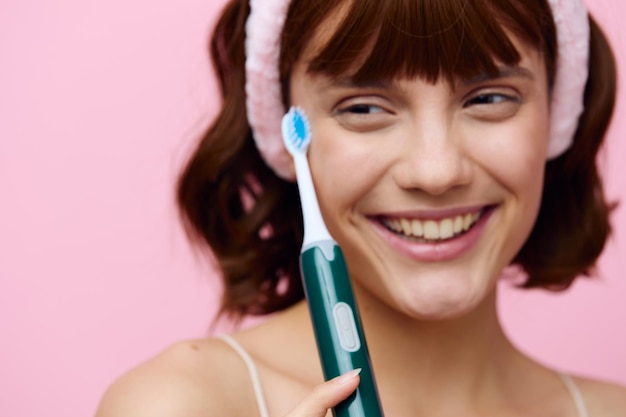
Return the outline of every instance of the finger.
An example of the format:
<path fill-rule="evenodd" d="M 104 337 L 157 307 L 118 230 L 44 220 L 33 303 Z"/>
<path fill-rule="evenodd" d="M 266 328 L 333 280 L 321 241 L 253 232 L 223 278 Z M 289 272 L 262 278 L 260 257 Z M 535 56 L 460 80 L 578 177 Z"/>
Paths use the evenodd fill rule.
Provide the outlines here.
<path fill-rule="evenodd" d="M 329 409 L 335 406 L 348 397 L 357 387 L 360 381 L 359 374 L 362 369 L 357 369 L 348 372 L 342 375 L 317 386 L 310 395 L 305 398 L 287 417 L 324 417 Z"/>

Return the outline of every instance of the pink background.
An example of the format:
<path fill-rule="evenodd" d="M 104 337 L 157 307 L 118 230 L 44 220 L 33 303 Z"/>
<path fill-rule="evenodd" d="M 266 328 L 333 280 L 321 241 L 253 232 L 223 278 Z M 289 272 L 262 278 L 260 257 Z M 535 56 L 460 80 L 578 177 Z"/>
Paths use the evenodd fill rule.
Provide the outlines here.
<path fill-rule="evenodd" d="M 0 8 L 0 417 L 30 417 L 52 415 L 75 417 L 92 415 L 105 387 L 119 374 L 180 338 L 206 336 L 219 288 L 208 263 L 193 253 L 184 240 L 173 206 L 173 181 L 193 139 L 216 111 L 216 92 L 205 52 L 207 34 L 224 0 L 117 0 L 101 1 L 69 0 L 2 0 Z M 623 277 L 626 216 L 623 206 L 615 214 L 616 232 L 600 264 L 600 280 L 580 282 L 565 295 L 513 291 L 505 286 L 501 303 L 505 324 L 512 338 L 526 351 L 557 367 L 626 384 L 626 336 L 622 326 L 626 317 L 626 281 Z M 626 196 L 624 117 L 615 118 L 605 156 L 608 193 L 614 198 Z M 592 0 L 591 8 L 605 26 L 626 76 L 626 31 L 620 31 L 626 6 L 622 0 Z M 624 92 L 622 88 L 618 110 L 624 115 Z"/>

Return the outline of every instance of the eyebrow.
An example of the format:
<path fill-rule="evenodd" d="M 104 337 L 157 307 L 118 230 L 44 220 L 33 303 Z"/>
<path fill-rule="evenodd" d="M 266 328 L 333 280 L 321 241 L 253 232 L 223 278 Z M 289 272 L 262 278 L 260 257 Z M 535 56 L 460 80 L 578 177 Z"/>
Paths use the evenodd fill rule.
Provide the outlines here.
<path fill-rule="evenodd" d="M 363 80 L 356 81 L 348 76 L 332 79 L 326 85 L 322 87 L 323 89 L 336 87 L 347 88 L 389 88 L 393 85 L 393 81 L 385 79 L 379 79 L 375 78 Z"/>
<path fill-rule="evenodd" d="M 532 71 L 524 67 L 516 66 L 502 66 L 497 68 L 497 73 L 494 74 L 484 73 L 471 77 L 460 80 L 461 84 L 466 85 L 472 85 L 491 80 L 495 80 L 503 78 L 514 77 L 519 77 L 526 78 L 532 81 L 536 78 L 535 77 Z"/>
<path fill-rule="evenodd" d="M 524 67 L 516 66 L 499 66 L 495 74 L 485 73 L 481 73 L 477 75 L 465 78 L 458 77 L 460 84 L 469 86 L 492 80 L 513 77 L 521 77 L 533 81 L 535 77 L 532 71 Z M 332 79 L 320 89 L 324 90 L 337 87 L 344 88 L 358 88 L 387 89 L 394 86 L 393 80 L 387 79 L 374 78 L 356 81 L 349 76 L 345 76 Z"/>

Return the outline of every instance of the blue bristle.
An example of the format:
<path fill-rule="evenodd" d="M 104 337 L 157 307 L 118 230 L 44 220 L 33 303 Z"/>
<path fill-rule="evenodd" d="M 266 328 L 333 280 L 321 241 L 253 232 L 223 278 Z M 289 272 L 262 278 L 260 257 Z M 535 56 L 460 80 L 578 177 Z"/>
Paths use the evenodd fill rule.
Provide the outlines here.
<path fill-rule="evenodd" d="M 298 142 L 298 146 L 302 145 L 302 143 L 306 140 L 308 127 L 307 127 L 306 121 L 300 111 L 295 111 L 293 119 L 293 124 L 295 132 Z"/>

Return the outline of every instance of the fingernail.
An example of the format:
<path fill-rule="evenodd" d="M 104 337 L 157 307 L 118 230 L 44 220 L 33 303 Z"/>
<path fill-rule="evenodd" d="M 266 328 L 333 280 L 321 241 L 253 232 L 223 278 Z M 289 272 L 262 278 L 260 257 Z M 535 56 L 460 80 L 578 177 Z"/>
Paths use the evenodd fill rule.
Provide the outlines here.
<path fill-rule="evenodd" d="M 342 384 L 350 382 L 352 380 L 358 376 L 362 370 L 362 368 L 357 368 L 337 377 L 333 379 L 333 383 Z"/>

